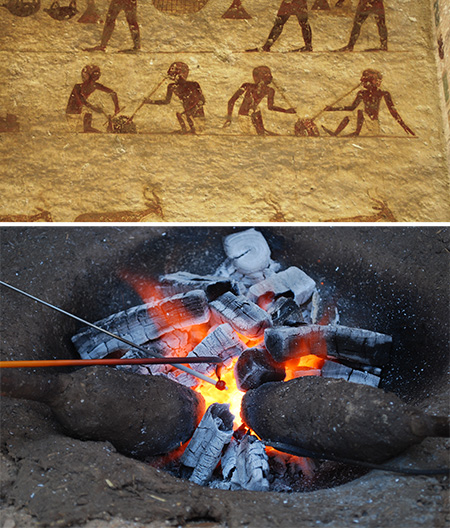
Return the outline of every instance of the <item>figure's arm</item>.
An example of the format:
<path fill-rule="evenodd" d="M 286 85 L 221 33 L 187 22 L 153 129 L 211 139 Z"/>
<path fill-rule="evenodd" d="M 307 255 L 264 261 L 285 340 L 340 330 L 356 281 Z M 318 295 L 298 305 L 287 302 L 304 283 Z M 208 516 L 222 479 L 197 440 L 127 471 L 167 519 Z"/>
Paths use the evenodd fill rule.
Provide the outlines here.
<path fill-rule="evenodd" d="M 345 106 L 326 106 L 324 110 L 325 111 L 352 111 L 356 109 L 362 101 L 363 99 L 363 95 L 362 91 L 359 91 L 352 104 Z"/>
<path fill-rule="evenodd" d="M 389 92 L 385 91 L 383 94 L 384 99 L 389 110 L 391 114 L 394 118 L 407 133 L 413 136 L 415 136 L 415 134 L 406 124 L 403 120 L 395 107 L 391 96 Z"/>
<path fill-rule="evenodd" d="M 227 117 L 225 122 L 223 126 L 226 127 L 230 125 L 234 106 L 236 102 L 241 96 L 245 91 L 245 84 L 243 84 L 233 95 L 229 100 L 228 102 L 228 106 Z"/>
<path fill-rule="evenodd" d="M 119 107 L 119 103 L 117 93 L 113 90 L 97 82 L 95 86 L 97 90 L 98 90 L 111 95 L 115 108 L 115 114 L 119 113 L 120 109 Z"/>
<path fill-rule="evenodd" d="M 173 93 L 174 89 L 175 88 L 174 83 L 172 83 L 168 85 L 165 99 L 162 99 L 154 100 L 150 98 L 146 99 L 144 99 L 144 103 L 147 104 L 161 105 L 165 105 L 169 104 L 172 98 Z"/>
<path fill-rule="evenodd" d="M 275 92 L 273 88 L 270 88 L 269 90 L 267 102 L 267 106 L 269 110 L 274 111 L 285 113 L 294 114 L 297 112 L 294 108 L 290 108 L 286 109 L 275 105 L 274 102 L 274 98 Z"/>

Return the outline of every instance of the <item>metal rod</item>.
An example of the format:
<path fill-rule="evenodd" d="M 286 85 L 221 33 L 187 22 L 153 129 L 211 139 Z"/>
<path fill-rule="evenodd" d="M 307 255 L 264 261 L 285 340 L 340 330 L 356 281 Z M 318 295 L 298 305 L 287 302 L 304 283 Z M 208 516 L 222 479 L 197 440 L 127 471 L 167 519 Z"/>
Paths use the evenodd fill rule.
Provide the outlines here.
<path fill-rule="evenodd" d="M 108 335 L 111 337 L 123 342 L 129 346 L 145 353 L 145 354 L 160 358 L 164 358 L 164 356 L 160 354 L 135 344 L 128 340 L 112 333 L 100 327 L 62 309 L 38 298 L 3 281 L 0 281 L 0 285 L 5 286 L 29 298 L 76 320 L 82 323 Z M 175 362 L 174 367 L 211 384 L 215 386 L 218 390 L 222 390 L 222 384 L 217 385 L 218 382 L 211 378 L 195 370 Z"/>
<path fill-rule="evenodd" d="M 151 365 L 185 363 L 215 363 L 219 364 L 223 362 L 221 358 L 214 356 L 206 356 L 202 357 L 183 357 L 147 358 L 138 358 L 82 359 L 37 360 L 22 360 L 0 361 L 0 368 L 24 368 L 47 367 L 81 366 L 104 365 Z"/>

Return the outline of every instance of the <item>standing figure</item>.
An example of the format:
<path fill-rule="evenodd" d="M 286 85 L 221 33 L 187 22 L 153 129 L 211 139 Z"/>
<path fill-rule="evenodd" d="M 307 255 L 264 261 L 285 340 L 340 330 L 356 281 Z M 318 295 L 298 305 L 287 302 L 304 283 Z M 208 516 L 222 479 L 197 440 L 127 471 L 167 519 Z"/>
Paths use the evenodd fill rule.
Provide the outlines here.
<path fill-rule="evenodd" d="M 300 25 L 305 46 L 292 51 L 299 51 L 301 52 L 312 51 L 312 31 L 308 19 L 307 0 L 283 0 L 278 11 L 273 27 L 265 43 L 262 48 L 262 51 L 269 52 L 272 46 L 282 33 L 285 24 L 292 15 L 296 16 Z M 246 51 L 259 51 L 257 47 Z"/>
<path fill-rule="evenodd" d="M 132 39 L 133 45 L 132 49 L 122 50 L 122 52 L 136 52 L 140 50 L 141 46 L 139 25 L 137 19 L 137 0 L 111 0 L 106 17 L 100 44 L 90 48 L 85 48 L 84 51 L 105 51 L 107 45 L 111 37 L 115 27 L 116 20 L 121 11 L 123 10 L 129 27 Z"/>
<path fill-rule="evenodd" d="M 72 123 L 74 129 L 78 131 L 80 128 L 80 121 L 82 121 L 82 128 L 83 132 L 101 132 L 92 126 L 92 112 L 100 113 L 104 113 L 103 107 L 97 105 L 91 104 L 88 100 L 91 94 L 98 90 L 111 95 L 115 109 L 115 115 L 120 112 L 118 97 L 115 91 L 97 82 L 101 75 L 100 68 L 95 65 L 86 65 L 81 72 L 82 83 L 76 84 L 71 93 L 66 109 L 66 116 L 68 121 Z"/>
<path fill-rule="evenodd" d="M 353 51 L 356 42 L 359 37 L 362 25 L 371 14 L 374 15 L 377 26 L 380 39 L 380 46 L 379 50 L 387 51 L 388 45 L 388 35 L 385 17 L 385 10 L 383 0 L 359 0 L 355 15 L 351 32 L 348 44 L 337 51 Z"/>
<path fill-rule="evenodd" d="M 362 103 L 364 109 L 358 109 L 357 116 L 357 122 L 355 131 L 346 135 L 350 137 L 359 135 L 365 126 L 365 135 L 380 135 L 379 124 L 379 116 L 380 104 L 383 98 L 391 115 L 404 130 L 408 134 L 415 136 L 415 133 L 405 123 L 398 112 L 395 107 L 390 93 L 380 89 L 382 81 L 382 75 L 379 71 L 371 69 L 367 69 L 362 72 L 361 81 L 363 89 L 358 92 L 352 104 L 340 107 L 327 106 L 324 111 L 353 111 Z M 327 133 L 333 136 L 339 135 L 348 125 L 350 119 L 347 115 L 341 122 L 334 132 L 324 127 L 322 127 Z"/>
<path fill-rule="evenodd" d="M 144 100 L 144 104 L 165 105 L 170 103 L 173 95 L 177 96 L 180 100 L 183 106 L 184 112 L 176 112 L 176 116 L 180 125 L 181 129 L 178 133 L 195 133 L 203 131 L 204 127 L 204 120 L 205 116 L 203 107 L 206 102 L 199 83 L 187 80 L 189 73 L 189 69 L 188 65 L 182 62 L 175 62 L 169 68 L 167 74 L 170 79 L 174 81 L 168 85 L 165 99 L 155 100 L 149 98 Z"/>
<path fill-rule="evenodd" d="M 224 127 L 230 126 L 235 102 L 244 94 L 243 100 L 238 112 L 240 126 L 242 131 L 246 134 L 269 135 L 274 134 L 265 129 L 259 104 L 267 97 L 267 108 L 270 110 L 284 113 L 295 114 L 296 110 L 292 108 L 287 109 L 274 105 L 274 100 L 275 90 L 268 85 L 272 82 L 272 74 L 270 68 L 266 66 L 261 66 L 254 68 L 253 73 L 254 83 L 244 83 L 229 100 L 227 118 L 225 122 Z"/>

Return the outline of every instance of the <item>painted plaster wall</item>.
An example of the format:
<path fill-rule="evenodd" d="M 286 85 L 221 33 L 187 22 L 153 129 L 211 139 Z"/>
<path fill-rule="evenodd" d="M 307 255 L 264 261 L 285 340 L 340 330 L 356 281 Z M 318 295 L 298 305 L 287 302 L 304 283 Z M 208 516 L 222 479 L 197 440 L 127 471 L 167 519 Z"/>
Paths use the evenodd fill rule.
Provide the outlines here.
<path fill-rule="evenodd" d="M 450 61 L 450 2 L 447 0 L 432 0 L 435 25 L 436 29 L 436 53 L 438 65 L 438 71 L 439 81 L 441 88 L 441 94 L 444 100 L 445 126 L 447 134 L 447 142 L 450 153 Z"/>
<path fill-rule="evenodd" d="M 347 43 L 357 2 L 347 0 L 344 11 L 309 12 L 314 52 L 289 53 L 304 44 L 296 18 L 292 16 L 270 53 L 244 51 L 262 45 L 272 27 L 280 0 L 243 0 L 243 5 L 252 18 L 245 20 L 221 19 L 231 1 L 211 0 L 197 13 L 175 17 L 157 10 L 151 2 L 138 2 L 138 18 L 141 28 L 142 50 L 135 54 L 117 53 L 132 42 L 123 12 L 118 16 L 116 28 L 105 52 L 87 52 L 82 49 L 99 43 L 103 25 L 80 24 L 76 21 L 86 8 L 85 0 L 78 0 L 79 13 L 71 20 L 55 21 L 43 10 L 51 0 L 47 0 L 36 14 L 21 19 L 3 8 L 0 20 L 1 115 L 16 114 L 20 131 L 0 133 L 2 164 L 0 216 L 5 221 L 49 219 L 62 222 L 86 220 L 125 221 L 315 221 L 340 220 L 449 221 L 448 164 L 436 49 L 433 6 L 422 0 L 385 0 L 389 45 L 388 51 L 364 51 L 380 44 L 374 17 L 370 15 L 352 52 L 334 52 Z M 92 121 L 102 134 L 73 133 L 66 122 L 65 108 L 73 86 L 81 81 L 81 70 L 89 63 L 101 67 L 100 82 L 117 92 L 123 115 L 130 116 L 159 83 L 173 61 L 182 61 L 190 66 L 189 80 L 199 82 L 205 97 L 206 129 L 201 135 L 169 133 L 180 128 L 175 114 L 182 107 L 175 100 L 168 106 L 143 105 L 133 120 L 138 134 L 106 134 L 106 117 L 95 113 Z M 324 112 L 315 119 L 320 137 L 295 137 L 294 127 L 299 118 L 312 117 L 357 86 L 363 69 L 377 69 L 383 76 L 381 88 L 389 91 L 401 117 L 416 135 L 408 135 L 390 114 L 383 101 L 380 112 L 381 133 L 376 137 L 343 137 L 356 128 L 355 112 Z M 252 70 L 261 64 L 272 68 L 276 105 L 296 108 L 297 115 L 268 111 L 262 104 L 265 128 L 277 134 L 272 136 L 243 135 L 237 119 L 238 101 L 230 128 L 223 128 L 229 99 L 243 83 L 253 83 Z M 321 126 L 334 130 L 346 114 L 352 118 L 345 131 L 338 137 L 329 136 Z M 110 114 L 114 109 L 109 94 L 102 94 L 98 99 Z M 104 17 L 110 1 L 96 0 L 98 10 Z M 164 98 L 167 81 L 152 97 Z M 348 95 L 340 104 L 351 104 L 357 91 Z"/>

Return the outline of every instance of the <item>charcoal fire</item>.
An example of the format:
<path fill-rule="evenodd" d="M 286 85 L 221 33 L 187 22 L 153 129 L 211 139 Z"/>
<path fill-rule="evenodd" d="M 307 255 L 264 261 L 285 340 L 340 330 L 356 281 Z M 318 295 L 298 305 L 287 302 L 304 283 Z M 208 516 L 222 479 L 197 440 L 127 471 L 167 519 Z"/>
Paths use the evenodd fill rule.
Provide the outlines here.
<path fill-rule="evenodd" d="M 162 376 L 203 395 L 207 411 L 178 462 L 175 473 L 196 483 L 222 489 L 289 490 L 294 479 L 301 479 L 304 486 L 320 476 L 321 463 L 284 454 L 265 446 L 265 442 L 280 442 L 299 446 L 314 453 L 336 453 L 349 458 L 371 461 L 383 461 L 428 435 L 442 432 L 431 417 L 420 415 L 377 388 L 390 355 L 393 337 L 369 329 L 353 328 L 339 324 L 339 312 L 329 324 L 318 323 L 322 308 L 317 282 L 294 265 L 283 270 L 281 264 L 272 260 L 269 245 L 261 233 L 254 229 L 246 229 L 224 238 L 224 248 L 227 258 L 214 273 L 199 275 L 184 270 L 162 276 L 157 286 L 142 287 L 142 280 L 128 279 L 146 304 L 113 315 L 97 323 L 165 356 L 192 357 L 218 356 L 225 362 L 221 370 L 212 364 L 199 364 L 198 371 L 226 382 L 229 390 L 221 392 L 186 373 L 177 371 L 170 366 L 138 368 L 141 374 Z M 82 330 L 72 339 L 82 357 L 104 357 L 113 352 L 126 357 L 142 357 L 143 351 L 126 350 L 122 344 L 89 330 Z"/>
<path fill-rule="evenodd" d="M 233 432 L 233 424 L 234 416 L 230 413 L 227 405 L 215 403 L 210 406 L 201 421 L 181 458 L 181 463 L 184 468 L 190 468 L 190 475 L 189 480 L 198 484 L 207 484 L 210 480 L 215 469 L 221 457 L 224 446 L 230 443 Z"/>

